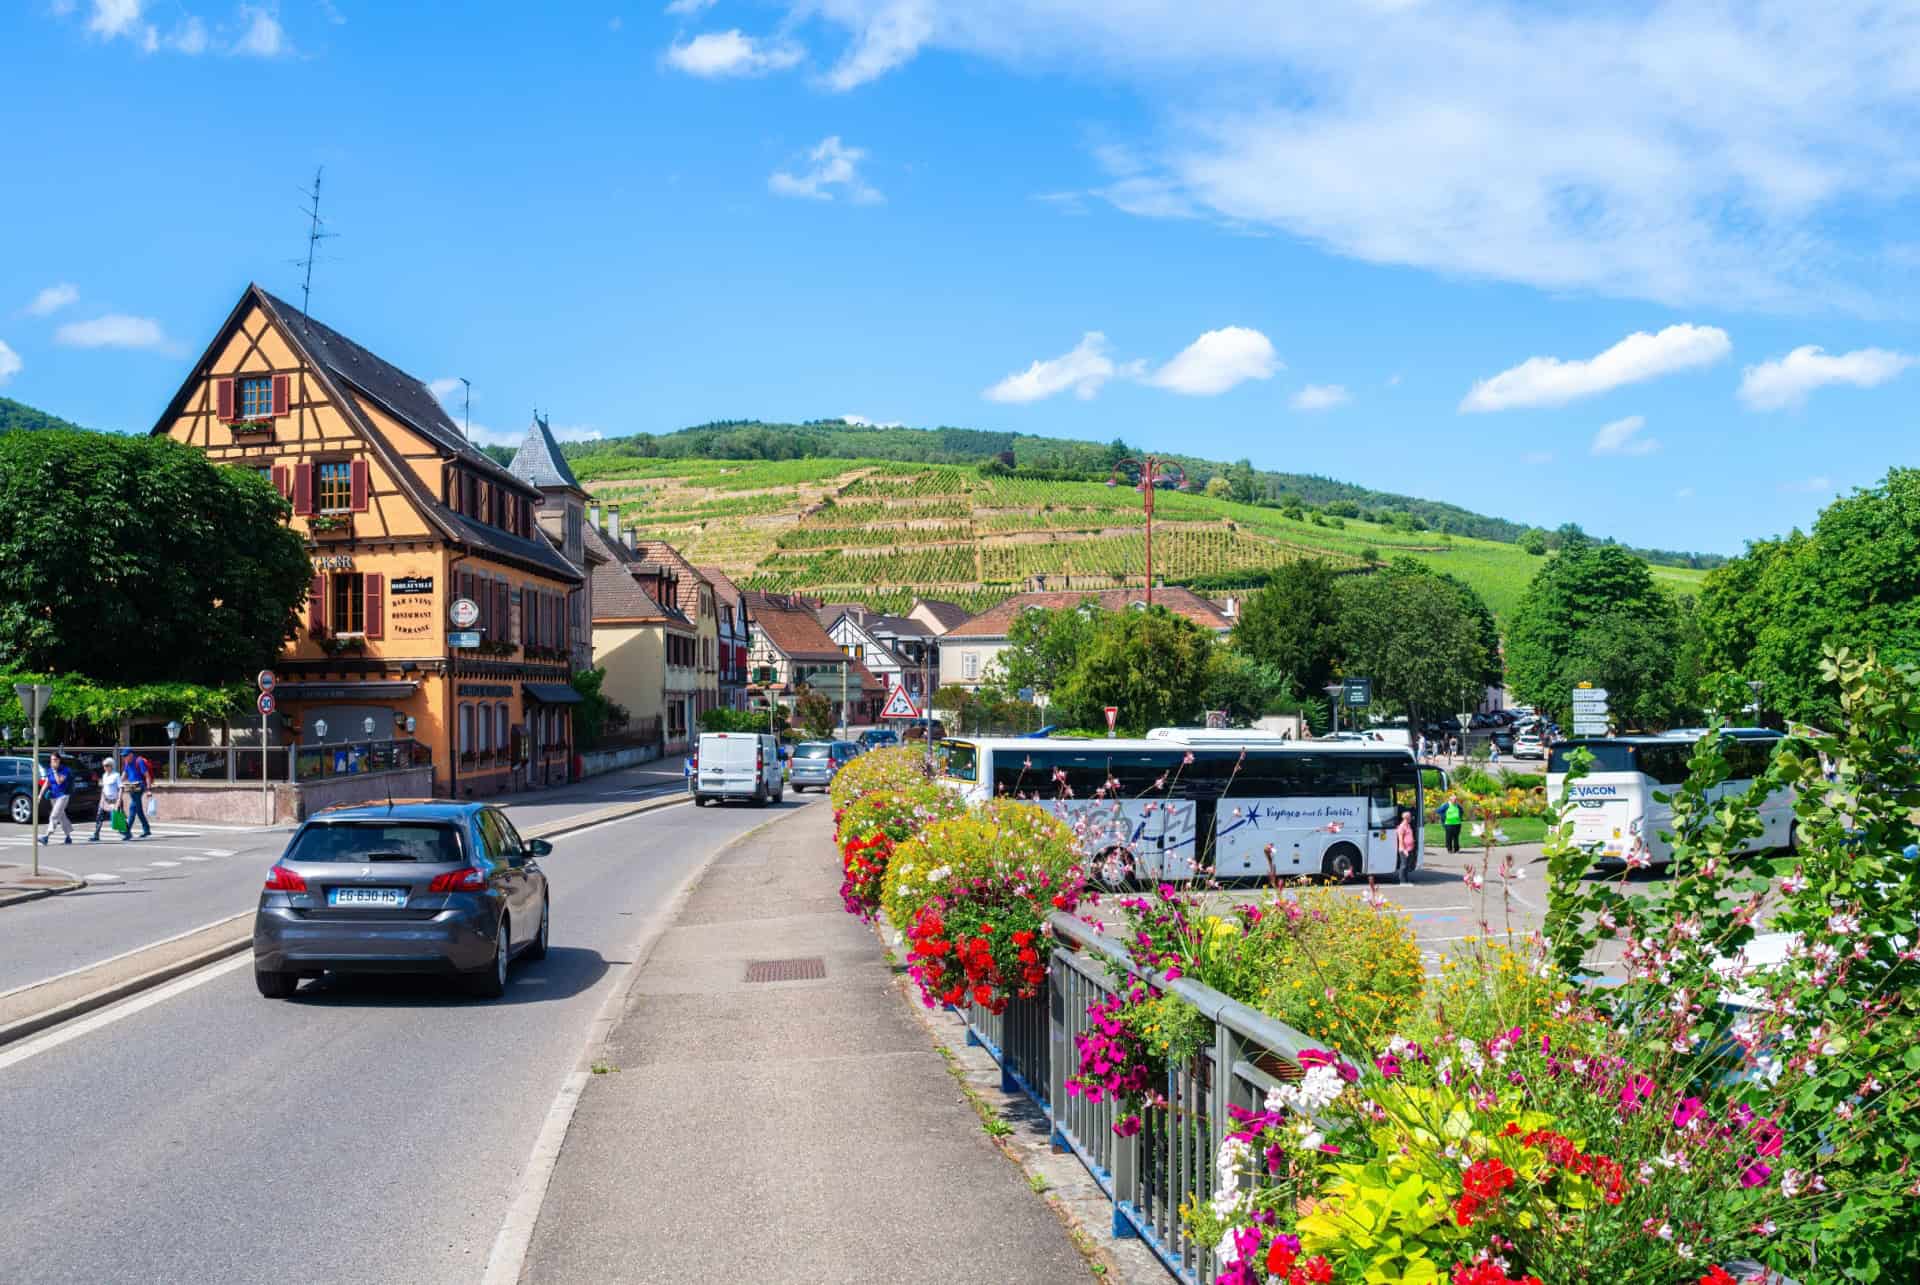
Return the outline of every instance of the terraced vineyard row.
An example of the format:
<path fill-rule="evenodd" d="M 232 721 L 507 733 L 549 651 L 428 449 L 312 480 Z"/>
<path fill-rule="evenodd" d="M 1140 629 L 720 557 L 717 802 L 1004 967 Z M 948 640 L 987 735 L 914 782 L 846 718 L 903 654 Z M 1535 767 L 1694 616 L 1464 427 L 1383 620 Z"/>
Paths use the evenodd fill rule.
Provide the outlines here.
<path fill-rule="evenodd" d="M 960 496 L 902 497 L 891 503 L 867 502 L 835 502 L 804 518 L 804 523 L 840 526 L 873 522 L 895 522 L 926 518 L 970 518 L 974 510 L 966 498 Z"/>
<path fill-rule="evenodd" d="M 899 525 L 873 526 L 795 527 L 782 534 L 776 542 L 781 549 L 825 549 L 893 545 L 914 545 L 944 542 L 970 542 L 974 537 L 974 528 L 969 522 L 920 527 L 907 527 Z"/>
<path fill-rule="evenodd" d="M 967 585 L 980 581 L 972 545 L 940 545 L 895 552 L 871 553 L 837 551 L 812 553 L 777 553 L 763 561 L 762 568 L 771 573 L 800 578 L 793 583 L 942 584 Z"/>

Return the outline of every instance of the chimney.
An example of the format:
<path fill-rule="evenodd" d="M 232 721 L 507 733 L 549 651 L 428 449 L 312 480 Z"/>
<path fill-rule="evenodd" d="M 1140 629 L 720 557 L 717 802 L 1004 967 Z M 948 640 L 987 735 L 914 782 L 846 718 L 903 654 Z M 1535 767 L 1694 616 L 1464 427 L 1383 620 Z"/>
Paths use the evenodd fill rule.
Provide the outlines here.
<path fill-rule="evenodd" d="M 590 525 L 597 529 L 601 527 L 601 504 L 596 500 L 589 503 L 588 509 Z"/>
<path fill-rule="evenodd" d="M 621 534 L 620 511 L 618 506 L 609 504 L 606 508 L 607 522 L 605 530 L 612 541 L 616 543 L 621 542 Z"/>
<path fill-rule="evenodd" d="M 625 533 L 625 542 L 630 550 L 637 552 L 637 531 L 632 528 L 628 528 Z"/>

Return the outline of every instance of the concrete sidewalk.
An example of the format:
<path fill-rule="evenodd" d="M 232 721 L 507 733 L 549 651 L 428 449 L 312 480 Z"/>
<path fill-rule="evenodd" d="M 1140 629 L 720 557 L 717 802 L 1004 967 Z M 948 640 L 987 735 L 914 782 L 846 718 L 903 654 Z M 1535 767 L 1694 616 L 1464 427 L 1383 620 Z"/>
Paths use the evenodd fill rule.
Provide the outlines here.
<path fill-rule="evenodd" d="M 648 958 L 573 1118 L 534 1233 L 522 1279 L 529 1282 L 669 1282 L 688 1281 L 953 1283 L 1084 1282 L 1094 1278 L 1059 1218 L 986 1136 L 976 1112 L 894 987 L 893 974 L 872 931 L 842 910 L 829 808 L 812 807 L 721 852 Z M 819 961 L 820 979 L 747 982 L 750 961 Z"/>
<path fill-rule="evenodd" d="M 0 863 L 0 906 L 33 900 L 83 888 L 87 885 L 80 877 L 64 869 L 57 869 L 43 861 L 36 876 L 30 861 L 26 864 Z"/>

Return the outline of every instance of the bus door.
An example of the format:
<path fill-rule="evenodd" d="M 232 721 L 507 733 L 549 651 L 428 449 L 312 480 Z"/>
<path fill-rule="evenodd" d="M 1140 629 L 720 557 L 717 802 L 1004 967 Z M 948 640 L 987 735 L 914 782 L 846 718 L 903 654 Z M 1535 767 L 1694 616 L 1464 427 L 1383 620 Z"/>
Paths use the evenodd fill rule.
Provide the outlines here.
<path fill-rule="evenodd" d="M 1424 813 L 1422 779 L 1418 765 L 1410 762 L 1405 764 L 1394 763 L 1388 767 L 1387 784 L 1391 801 L 1390 808 L 1383 814 L 1375 817 L 1376 822 L 1384 822 L 1391 842 L 1388 846 L 1393 859 L 1398 860 L 1397 828 L 1402 814 L 1411 814 L 1415 844 L 1415 865 L 1420 864 L 1424 854 Z"/>
<path fill-rule="evenodd" d="M 1367 831 L 1365 874 L 1391 873 L 1398 861 L 1397 830 L 1401 809 L 1397 800 L 1398 786 L 1418 784 L 1410 761 L 1404 767 L 1394 762 L 1376 760 L 1366 763 Z"/>

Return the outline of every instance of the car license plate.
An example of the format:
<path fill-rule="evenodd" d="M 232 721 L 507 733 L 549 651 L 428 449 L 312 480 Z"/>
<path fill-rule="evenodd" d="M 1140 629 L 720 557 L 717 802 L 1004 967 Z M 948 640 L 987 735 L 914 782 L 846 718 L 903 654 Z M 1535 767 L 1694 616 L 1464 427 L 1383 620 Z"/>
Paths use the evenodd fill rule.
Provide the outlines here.
<path fill-rule="evenodd" d="M 396 888 L 338 887 L 328 890 L 328 905 L 336 907 L 372 907 L 395 908 L 404 906 L 407 899 L 406 890 Z"/>

